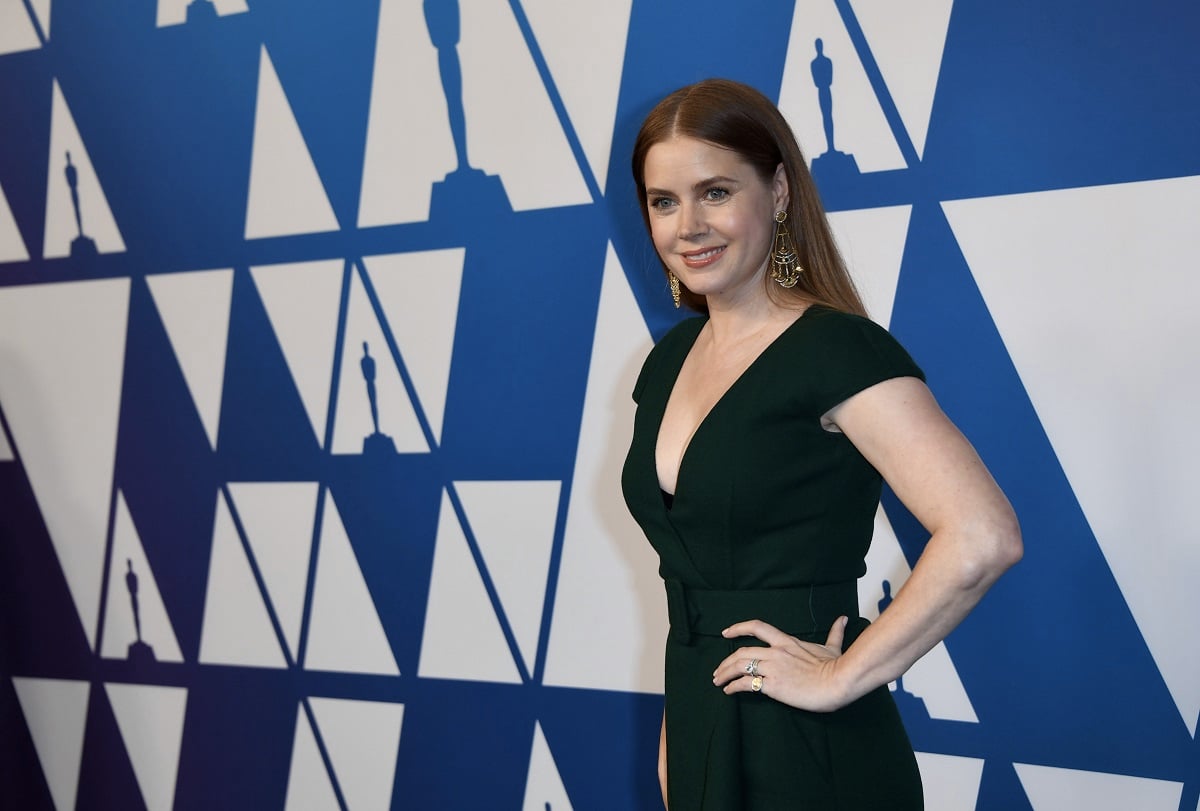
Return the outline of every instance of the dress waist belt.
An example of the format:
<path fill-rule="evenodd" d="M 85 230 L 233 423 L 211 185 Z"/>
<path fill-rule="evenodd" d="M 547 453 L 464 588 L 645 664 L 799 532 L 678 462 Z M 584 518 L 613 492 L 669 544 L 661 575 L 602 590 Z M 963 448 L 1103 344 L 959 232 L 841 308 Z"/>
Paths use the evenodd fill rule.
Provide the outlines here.
<path fill-rule="evenodd" d="M 665 581 L 671 638 L 678 642 L 690 645 L 692 635 L 720 636 L 722 630 L 736 622 L 757 619 L 768 623 L 791 635 L 800 636 L 826 634 L 836 618 L 843 615 L 853 618 L 858 616 L 857 582 L 853 581 L 781 589 L 721 590 L 700 589 L 687 586 L 677 580 L 669 579 Z"/>

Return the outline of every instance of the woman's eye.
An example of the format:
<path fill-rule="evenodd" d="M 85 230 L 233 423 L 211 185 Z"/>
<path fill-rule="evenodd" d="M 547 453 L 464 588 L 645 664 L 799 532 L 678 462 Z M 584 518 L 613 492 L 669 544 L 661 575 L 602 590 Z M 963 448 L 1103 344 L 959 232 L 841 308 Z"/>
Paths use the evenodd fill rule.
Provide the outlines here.
<path fill-rule="evenodd" d="M 728 190 L 720 187 L 714 187 L 705 191 L 705 199 L 711 201 L 720 201 L 726 199 L 729 195 Z"/>
<path fill-rule="evenodd" d="M 661 197 L 651 199 L 649 206 L 651 210 L 663 211 L 670 207 L 673 201 L 669 198 Z"/>

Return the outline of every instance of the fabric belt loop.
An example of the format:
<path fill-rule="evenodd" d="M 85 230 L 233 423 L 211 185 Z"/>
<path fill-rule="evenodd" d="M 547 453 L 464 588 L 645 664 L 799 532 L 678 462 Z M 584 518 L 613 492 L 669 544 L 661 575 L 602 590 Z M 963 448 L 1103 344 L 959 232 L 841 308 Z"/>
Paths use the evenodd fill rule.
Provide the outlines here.
<path fill-rule="evenodd" d="M 675 579 L 666 579 L 665 583 L 670 631 L 670 636 L 676 641 L 686 645 L 691 643 L 691 631 L 685 591 L 683 583 Z"/>

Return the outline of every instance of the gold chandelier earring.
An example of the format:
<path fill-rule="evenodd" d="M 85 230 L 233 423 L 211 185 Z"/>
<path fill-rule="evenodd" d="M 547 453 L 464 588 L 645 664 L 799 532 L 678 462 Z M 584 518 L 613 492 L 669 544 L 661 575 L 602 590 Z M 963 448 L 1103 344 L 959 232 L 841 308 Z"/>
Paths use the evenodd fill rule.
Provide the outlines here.
<path fill-rule="evenodd" d="M 680 282 L 673 272 L 669 272 L 668 275 L 670 291 L 676 309 L 680 308 L 681 304 L 681 297 Z"/>
<path fill-rule="evenodd" d="M 804 270 L 800 263 L 789 232 L 785 224 L 787 214 L 786 210 L 780 210 L 775 215 L 775 227 L 774 246 L 770 257 L 771 261 L 771 278 L 782 287 L 789 289 L 795 286 Z"/>

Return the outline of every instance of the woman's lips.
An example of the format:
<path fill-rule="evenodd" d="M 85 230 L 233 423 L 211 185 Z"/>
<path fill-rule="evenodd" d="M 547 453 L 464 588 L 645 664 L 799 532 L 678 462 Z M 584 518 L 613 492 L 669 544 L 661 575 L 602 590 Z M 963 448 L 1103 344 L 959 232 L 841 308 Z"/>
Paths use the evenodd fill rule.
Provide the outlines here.
<path fill-rule="evenodd" d="M 708 248 L 703 250 L 681 253 L 680 256 L 685 265 L 690 268 L 701 268 L 706 266 L 717 260 L 725 250 L 725 246 L 716 246 L 718 247 Z"/>

